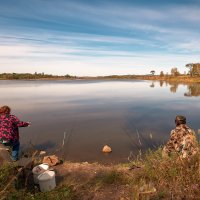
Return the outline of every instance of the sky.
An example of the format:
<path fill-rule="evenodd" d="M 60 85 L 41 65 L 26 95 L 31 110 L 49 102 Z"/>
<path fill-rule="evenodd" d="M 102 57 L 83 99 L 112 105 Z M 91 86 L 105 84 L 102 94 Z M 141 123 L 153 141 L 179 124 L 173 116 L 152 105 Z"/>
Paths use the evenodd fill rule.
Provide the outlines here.
<path fill-rule="evenodd" d="M 0 73 L 36 73 L 41 73 L 63 75 L 67 74 L 81 76 L 91 76 L 133 74 L 149 74 L 151 70 L 155 70 L 157 75 L 160 71 L 169 72 L 172 67 L 177 67 L 182 73 L 188 69 L 184 67 L 188 63 L 200 62 L 200 1 L 198 0 L 132 0 L 0 0 Z"/>

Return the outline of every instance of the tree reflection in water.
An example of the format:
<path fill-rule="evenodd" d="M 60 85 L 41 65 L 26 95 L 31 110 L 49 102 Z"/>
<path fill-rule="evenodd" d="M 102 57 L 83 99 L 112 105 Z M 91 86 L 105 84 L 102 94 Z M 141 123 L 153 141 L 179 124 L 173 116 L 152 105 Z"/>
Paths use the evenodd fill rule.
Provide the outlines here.
<path fill-rule="evenodd" d="M 155 86 L 154 82 L 153 81 L 151 85 L 149 86 L 153 88 L 155 87 Z"/>
<path fill-rule="evenodd" d="M 187 86 L 187 90 L 184 94 L 184 96 L 188 97 L 197 96 L 195 97 L 200 96 L 200 83 L 190 83 L 186 84 L 185 82 L 185 84 L 181 83 L 182 84 L 175 82 L 165 82 L 166 86 L 168 86 L 169 84 L 170 88 L 170 92 L 175 93 L 176 93 L 179 85 L 185 85 Z M 164 81 L 160 81 L 159 83 L 161 88 L 163 85 Z M 150 87 L 154 87 L 154 83 L 153 82 L 150 86 Z"/>
<path fill-rule="evenodd" d="M 172 93 L 176 93 L 178 88 L 178 83 L 169 83 L 170 87 L 170 90 Z"/>
<path fill-rule="evenodd" d="M 196 96 L 200 96 L 200 84 L 194 83 L 196 84 L 191 84 L 187 86 L 188 91 L 185 93 L 184 92 L 184 96 L 189 97 L 194 96 L 198 97 Z"/>
<path fill-rule="evenodd" d="M 161 80 L 160 83 L 160 87 L 162 87 L 164 82 L 164 81 Z"/>

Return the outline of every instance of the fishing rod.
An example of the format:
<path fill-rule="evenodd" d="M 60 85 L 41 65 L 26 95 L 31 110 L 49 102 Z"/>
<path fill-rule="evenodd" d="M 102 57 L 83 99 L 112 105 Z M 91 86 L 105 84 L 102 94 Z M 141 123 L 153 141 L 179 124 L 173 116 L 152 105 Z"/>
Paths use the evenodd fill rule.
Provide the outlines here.
<path fill-rule="evenodd" d="M 75 128 L 74 128 L 76 123 L 74 120 L 72 127 L 69 131 L 66 131 L 66 128 L 63 134 L 62 144 L 61 144 L 59 149 L 56 150 L 56 152 L 61 152 L 62 157 L 64 157 L 64 154 L 67 154 L 67 151 L 64 152 L 64 148 L 67 144 L 67 148 L 69 143 Z"/>
<path fill-rule="evenodd" d="M 130 143 L 131 143 L 132 146 L 137 148 L 138 149 L 139 149 L 139 145 L 136 143 L 134 139 L 130 134 L 128 130 L 129 129 L 124 128 L 122 129 L 128 138 Z"/>
<path fill-rule="evenodd" d="M 148 132 L 150 133 L 146 132 L 147 133 L 143 132 L 144 133 L 146 134 L 140 134 L 138 128 L 130 122 L 128 122 L 128 124 L 130 128 L 131 129 L 132 129 L 136 130 L 137 138 L 140 145 L 141 146 L 145 144 L 145 145 L 149 147 L 153 147 L 156 148 L 157 144 L 158 143 L 154 144 L 152 138 L 153 140 L 153 135 L 151 131 Z M 148 137 L 145 137 L 146 136 Z"/>
<path fill-rule="evenodd" d="M 138 156 L 142 157 L 142 146 L 144 146 L 144 144 L 147 144 L 147 146 L 155 148 L 157 147 L 149 141 L 149 139 L 148 139 L 141 134 L 140 134 L 138 129 L 130 122 L 128 122 L 128 128 L 123 128 L 123 130 L 128 138 L 132 146 L 137 148 L 139 153 L 140 154 Z M 133 137 L 130 133 L 129 129 L 133 129 L 137 132 L 136 133 L 137 136 L 135 136 Z M 131 151 L 128 157 L 129 162 L 133 156 L 133 152 Z M 150 139 L 152 139 L 153 137 L 152 133 L 150 133 L 149 136 Z"/>

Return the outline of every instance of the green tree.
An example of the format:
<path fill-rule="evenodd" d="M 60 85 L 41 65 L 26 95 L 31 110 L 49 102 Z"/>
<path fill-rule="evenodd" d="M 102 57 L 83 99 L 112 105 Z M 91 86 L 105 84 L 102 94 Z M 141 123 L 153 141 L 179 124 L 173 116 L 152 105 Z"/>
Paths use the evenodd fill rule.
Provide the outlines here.
<path fill-rule="evenodd" d="M 180 74 L 180 73 L 176 67 L 175 67 L 171 69 L 171 75 L 174 76 L 179 76 Z"/>
<path fill-rule="evenodd" d="M 200 63 L 190 63 L 185 65 L 187 66 L 185 67 L 189 68 L 189 72 L 190 76 L 200 76 Z"/>
<path fill-rule="evenodd" d="M 185 65 L 187 69 L 188 67 L 189 71 L 188 73 L 190 74 L 191 77 L 192 75 L 192 73 L 193 63 L 189 63 Z"/>
<path fill-rule="evenodd" d="M 160 77 L 163 77 L 164 76 L 164 72 L 162 70 L 160 73 Z"/>
<path fill-rule="evenodd" d="M 153 76 L 155 74 L 155 70 L 151 70 L 150 72 Z"/>

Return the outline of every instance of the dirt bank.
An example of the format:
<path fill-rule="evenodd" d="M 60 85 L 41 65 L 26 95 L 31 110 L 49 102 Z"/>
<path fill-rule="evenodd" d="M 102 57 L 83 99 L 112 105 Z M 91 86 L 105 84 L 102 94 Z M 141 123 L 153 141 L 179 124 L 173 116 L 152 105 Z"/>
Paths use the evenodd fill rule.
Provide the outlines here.
<path fill-rule="evenodd" d="M 121 199 L 133 199 L 133 189 L 130 183 L 130 179 L 133 174 L 133 170 L 129 170 L 129 167 L 121 166 L 106 166 L 95 163 L 91 164 L 86 162 L 82 163 L 75 163 L 65 162 L 64 164 L 54 167 L 56 171 L 57 177 L 58 186 L 65 185 L 72 187 L 75 195 L 76 199 L 89 200 L 89 199 L 98 200 L 103 200 L 107 199 L 112 200 Z"/>
<path fill-rule="evenodd" d="M 143 158 L 139 158 L 129 163 L 125 164 L 112 165 L 108 166 L 96 163 L 72 163 L 67 161 L 62 164 L 53 167 L 56 173 L 56 177 L 57 187 L 52 191 L 43 193 L 39 191 L 39 187 L 35 185 L 31 188 L 29 182 L 25 181 L 24 187 L 15 188 L 13 184 L 5 190 L 4 189 L 7 184 L 14 173 L 11 166 L 0 166 L 0 192 L 4 191 L 1 199 L 40 200 L 48 199 L 49 200 L 120 200 L 125 200 L 148 199 L 154 200 L 183 199 L 199 199 L 200 195 L 200 154 L 199 152 L 193 157 L 189 159 L 181 159 L 177 154 L 170 157 L 162 158 L 162 150 L 160 147 L 158 150 L 148 152 Z"/>

